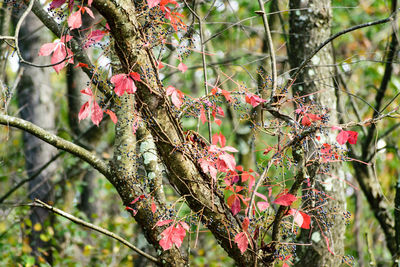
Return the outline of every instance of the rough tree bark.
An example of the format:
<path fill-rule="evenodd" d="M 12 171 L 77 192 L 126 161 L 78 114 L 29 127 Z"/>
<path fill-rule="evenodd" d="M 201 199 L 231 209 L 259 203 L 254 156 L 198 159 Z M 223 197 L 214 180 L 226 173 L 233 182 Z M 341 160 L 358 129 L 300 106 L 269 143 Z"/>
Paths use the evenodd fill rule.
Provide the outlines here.
<path fill-rule="evenodd" d="M 314 181 L 316 189 L 324 192 L 335 200 L 329 201 L 325 208 L 327 215 L 324 219 L 329 227 L 329 231 L 325 230 L 326 225 L 321 225 L 325 235 L 329 240 L 329 244 L 334 256 L 328 250 L 325 239 L 320 233 L 319 226 L 314 223 L 314 227 L 308 231 L 302 230 L 302 240 L 307 243 L 312 242 L 312 246 L 298 246 L 298 266 L 339 266 L 344 252 L 344 239 L 345 227 L 342 215 L 345 210 L 344 182 L 340 180 L 344 178 L 344 174 L 340 172 L 338 166 L 332 165 L 328 175 L 318 175 L 309 178 Z M 331 0 L 290 0 L 290 7 L 290 19 L 289 60 L 292 68 L 298 67 L 305 58 L 321 43 L 331 35 Z M 311 59 L 310 64 L 315 66 L 305 68 L 297 78 L 293 87 L 293 93 L 301 95 L 313 94 L 304 100 L 309 103 L 313 102 L 329 110 L 331 125 L 337 124 L 336 99 L 332 78 L 334 72 L 333 68 L 324 66 L 333 64 L 331 46 L 327 46 Z M 316 148 L 309 142 L 306 158 L 316 152 Z M 326 143 L 336 143 L 335 136 L 333 132 L 326 136 Z M 318 65 L 325 65 L 319 68 Z"/>

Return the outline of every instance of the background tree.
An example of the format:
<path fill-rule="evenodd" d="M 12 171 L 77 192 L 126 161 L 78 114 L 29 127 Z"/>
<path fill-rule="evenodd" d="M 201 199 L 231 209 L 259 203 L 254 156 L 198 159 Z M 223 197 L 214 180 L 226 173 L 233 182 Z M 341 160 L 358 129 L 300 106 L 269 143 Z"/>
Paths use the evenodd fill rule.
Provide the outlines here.
<path fill-rule="evenodd" d="M 272 1 L 268 6 L 262 1 L 182 1 L 119 1 L 97 0 L 76 4 L 66 1 L 53 1 L 45 7 L 35 0 L 27 1 L 13 36 L 3 32 L 1 38 L 7 46 L 2 55 L 7 72 L 3 76 L 3 104 L 0 123 L 5 125 L 4 138 L 8 140 L 0 148 L 8 155 L 2 159 L 5 170 L 1 181 L 7 189 L 0 198 L 6 223 L 0 225 L 3 252 L 14 256 L 4 258 L 4 262 L 15 261 L 32 264 L 36 258 L 29 256 L 31 248 L 25 241 L 18 244 L 14 238 L 18 224 L 33 226 L 26 210 L 20 207 L 25 198 L 20 186 L 30 179 L 9 177 L 22 175 L 22 160 L 9 144 L 17 144 L 18 131 L 10 131 L 10 126 L 29 132 L 50 144 L 73 155 L 59 153 L 47 162 L 61 156 L 62 171 L 53 178 L 55 201 L 49 205 L 39 199 L 28 205 L 49 210 L 59 215 L 52 226 L 42 228 L 40 239 L 51 243 L 54 262 L 80 261 L 93 264 L 106 261 L 109 266 L 137 262 L 140 256 L 157 265 L 176 266 L 220 261 L 226 264 L 269 266 L 280 260 L 285 266 L 293 263 L 324 264 L 352 263 L 353 256 L 370 257 L 366 260 L 384 262 L 397 260 L 393 243 L 390 223 L 382 223 L 382 213 L 375 213 L 381 224 L 392 259 L 388 256 L 386 247 L 362 245 L 359 237 L 342 240 L 343 222 L 354 223 L 360 236 L 363 232 L 360 214 L 351 219 L 344 209 L 342 183 L 352 184 L 351 175 L 344 174 L 347 167 L 339 166 L 342 161 L 352 161 L 364 167 L 379 153 L 368 153 L 368 160 L 356 157 L 358 135 L 370 143 L 377 127 L 367 127 L 382 121 L 382 127 L 387 127 L 386 138 L 398 128 L 388 119 L 397 117 L 396 94 L 386 94 L 396 49 L 396 28 L 394 26 L 386 73 L 372 72 L 348 57 L 363 53 L 353 48 L 351 37 L 361 33 L 362 39 L 374 44 L 375 56 L 386 47 L 381 45 L 391 26 L 378 26 L 395 20 L 396 4 L 390 11 L 382 0 L 369 5 L 364 2 L 352 10 L 350 0 L 345 7 L 327 1 Z M 55 71 L 54 92 L 60 105 L 60 113 L 57 117 L 57 136 L 14 116 L 19 113 L 9 94 L 19 82 L 7 60 L 13 50 L 21 64 Z M 40 46 L 39 55 L 51 57 L 52 64 L 47 66 L 33 64 L 22 54 L 21 27 L 30 11 L 59 39 Z M 384 76 L 374 114 L 370 113 L 368 101 L 374 94 L 359 89 L 362 109 L 357 108 L 349 88 L 363 88 L 364 84 L 353 84 L 352 71 L 373 85 Z M 95 200 L 96 209 L 82 209 L 87 214 L 79 213 L 76 198 L 88 204 L 88 181 L 82 183 L 78 170 L 99 171 L 99 187 L 91 198 Z M 88 75 L 89 83 L 78 88 L 72 85 L 83 83 L 78 75 L 69 75 L 68 92 L 64 88 L 64 67 L 71 64 Z M 76 223 L 103 234 L 101 246 L 91 242 L 86 230 L 77 228 Z M 391 178 L 380 191 L 382 203 L 392 203 Z M 337 117 L 335 110 L 347 115 L 339 103 L 350 101 L 356 117 Z M 76 124 L 77 103 L 82 100 L 78 115 L 79 120 L 86 118 L 101 128 Z M 375 160 L 373 170 L 390 172 L 391 166 Z M 346 193 L 361 202 L 356 186 L 350 186 Z M 131 220 L 115 200 L 116 193 L 136 223 Z M 358 179 L 372 207 L 377 203 Z M 382 32 L 382 39 L 372 39 L 368 34 Z M 389 103 L 380 111 L 379 104 L 386 96 Z M 331 12 L 333 20 L 333 35 L 329 35 Z M 378 230 L 367 240 L 381 238 Z M 101 214 L 96 226 L 88 222 Z M 303 255 L 312 251 L 314 256 L 306 259 Z M 85 26 L 81 22 L 82 16 L 90 21 Z M 273 17 L 278 19 L 281 29 L 277 28 Z M 144 233 L 147 243 L 140 238 L 139 232 Z M 385 208 L 390 217 L 394 210 Z M 360 19 L 353 22 L 342 17 Z M 338 63 L 332 61 L 333 50 Z M 1 14 L 7 14 L 5 3 Z M 349 200 L 350 211 L 355 205 Z M 38 169 L 46 171 L 46 164 Z M 351 151 L 346 154 L 346 143 Z M 269 9 L 275 14 L 265 13 Z"/>

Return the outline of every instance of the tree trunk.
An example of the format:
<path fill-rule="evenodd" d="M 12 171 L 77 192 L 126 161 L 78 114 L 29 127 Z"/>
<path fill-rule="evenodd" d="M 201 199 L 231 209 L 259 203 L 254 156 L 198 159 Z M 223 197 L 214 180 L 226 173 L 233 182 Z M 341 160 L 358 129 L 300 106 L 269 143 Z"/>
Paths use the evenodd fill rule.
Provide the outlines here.
<path fill-rule="evenodd" d="M 317 190 L 324 192 L 335 201 L 330 200 L 321 208 L 315 209 L 312 214 L 324 223 L 314 221 L 313 227 L 309 230 L 302 230 L 301 240 L 306 243 L 312 243 L 312 246 L 298 246 L 298 255 L 297 266 L 339 266 L 344 252 L 344 243 L 345 224 L 342 216 L 345 210 L 344 179 L 344 173 L 339 171 L 337 164 L 331 166 L 327 174 L 321 174 L 321 168 L 315 177 L 309 177 Z M 296 68 L 317 46 L 331 35 L 330 27 L 331 19 L 331 0 L 290 0 L 290 9 L 295 11 L 290 12 L 290 35 L 289 56 L 291 68 Z M 324 66 L 307 67 L 302 71 L 296 80 L 293 89 L 294 95 L 311 95 L 304 98 L 306 103 L 313 103 L 329 110 L 330 124 L 337 125 L 336 99 L 333 81 L 334 68 L 325 66 L 333 64 L 333 60 L 331 46 L 327 46 L 314 56 L 310 64 Z M 334 132 L 330 131 L 327 135 L 322 137 L 326 143 L 332 144 L 336 143 Z M 319 149 L 310 142 L 311 149 L 307 152 L 306 158 L 314 153 Z M 309 189 L 306 194 L 310 198 L 314 197 Z M 321 216 L 321 212 L 326 212 L 326 215 Z M 314 201 L 314 207 L 319 206 Z M 329 248 L 326 246 L 329 239 Z"/>
<path fill-rule="evenodd" d="M 55 107 L 52 98 L 52 90 L 49 79 L 49 69 L 32 67 L 24 65 L 24 71 L 20 82 L 18 86 L 18 102 L 21 110 L 20 114 L 22 118 L 31 122 L 49 131 L 54 131 L 55 127 Z M 35 62 L 37 64 L 45 64 L 44 59 L 36 57 L 41 44 L 51 41 L 42 33 L 31 33 L 41 27 L 41 23 L 33 14 L 29 14 L 21 27 L 20 36 L 20 49 L 23 56 L 27 61 Z M 31 209 L 30 219 L 32 226 L 30 237 L 30 244 L 33 254 L 38 262 L 39 257 L 46 259 L 48 263 L 52 264 L 50 242 L 43 241 L 39 236 L 46 231 L 48 224 L 49 211 L 45 209 L 35 207 Z M 24 132 L 24 152 L 28 176 L 32 175 L 36 170 L 48 162 L 54 155 L 56 151 L 54 147 L 44 142 L 30 134 Z M 53 163 L 43 171 L 36 178 L 29 182 L 29 198 L 33 200 L 36 198 L 46 202 L 53 201 L 51 177 L 53 177 L 57 165 Z M 19 15 L 23 13 L 20 9 Z"/>

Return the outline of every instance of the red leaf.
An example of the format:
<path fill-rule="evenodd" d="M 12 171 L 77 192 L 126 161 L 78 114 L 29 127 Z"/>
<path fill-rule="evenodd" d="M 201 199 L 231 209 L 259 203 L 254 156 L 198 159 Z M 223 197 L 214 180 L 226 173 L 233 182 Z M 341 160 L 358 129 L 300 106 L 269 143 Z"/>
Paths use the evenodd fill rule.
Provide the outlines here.
<path fill-rule="evenodd" d="M 109 111 L 108 109 L 104 112 L 109 115 L 114 124 L 116 124 L 118 120 L 115 114 L 115 113 L 110 110 Z"/>
<path fill-rule="evenodd" d="M 292 208 L 292 209 L 289 210 L 289 214 L 293 215 L 294 219 L 294 220 L 299 226 L 300 227 L 304 229 L 310 229 L 310 224 L 311 220 L 310 216 L 305 213 Z"/>
<path fill-rule="evenodd" d="M 231 207 L 232 213 L 234 215 L 238 214 L 240 211 L 241 209 L 240 200 L 235 194 L 235 197 Z"/>
<path fill-rule="evenodd" d="M 319 115 L 308 113 L 307 115 L 309 118 L 310 119 L 313 121 L 315 121 L 322 120 L 322 119 Z"/>
<path fill-rule="evenodd" d="M 183 73 L 185 73 L 186 72 L 188 68 L 185 64 L 181 62 L 178 66 L 178 70 L 179 70 Z"/>
<path fill-rule="evenodd" d="M 225 115 L 223 109 L 221 107 L 217 107 L 217 112 L 220 116 L 224 117 Z"/>
<path fill-rule="evenodd" d="M 87 87 L 87 88 L 81 90 L 80 92 L 83 94 L 85 94 L 89 96 L 92 96 L 93 94 L 90 88 L 91 87 Z"/>
<path fill-rule="evenodd" d="M 214 121 L 219 127 L 222 123 L 223 122 L 219 119 L 215 119 Z"/>
<path fill-rule="evenodd" d="M 79 62 L 74 68 L 83 67 L 88 68 L 88 65 L 84 63 Z"/>
<path fill-rule="evenodd" d="M 336 255 L 332 252 L 332 251 L 329 245 L 329 241 L 328 237 L 324 236 L 326 243 L 328 251 L 334 256 Z"/>
<path fill-rule="evenodd" d="M 337 142 L 341 145 L 345 144 L 348 140 L 349 139 L 349 135 L 347 131 L 341 131 L 336 138 Z"/>
<path fill-rule="evenodd" d="M 79 121 L 83 120 L 83 119 L 87 118 L 90 112 L 89 105 L 89 101 L 88 101 L 84 103 L 81 108 L 79 112 L 78 117 Z"/>
<path fill-rule="evenodd" d="M 158 63 L 158 69 L 160 69 L 164 68 L 164 66 L 160 60 Z"/>
<path fill-rule="evenodd" d="M 251 93 L 247 93 L 245 98 L 246 102 L 247 103 L 251 104 L 254 108 L 255 107 L 264 102 L 266 102 L 267 101 L 263 99 L 256 95 Z"/>
<path fill-rule="evenodd" d="M 58 8 L 64 4 L 66 0 L 53 0 L 50 5 L 50 9 L 53 9 Z"/>
<path fill-rule="evenodd" d="M 76 29 L 81 27 L 82 26 L 81 11 L 79 10 L 69 16 L 68 21 L 68 26 L 72 29 Z"/>
<path fill-rule="evenodd" d="M 157 208 L 153 200 L 152 200 L 151 204 L 151 208 L 153 215 L 155 213 Z"/>
<path fill-rule="evenodd" d="M 229 103 L 230 101 L 231 103 L 232 99 L 230 96 L 230 92 L 229 92 L 225 90 L 221 90 L 222 95 L 223 95 Z"/>
<path fill-rule="evenodd" d="M 176 227 L 172 225 L 166 229 L 161 233 L 162 238 L 159 242 L 160 246 L 165 250 L 167 250 L 171 248 L 174 243 L 178 249 L 181 245 L 186 234 L 186 230 L 179 224 L 177 224 Z"/>
<path fill-rule="evenodd" d="M 98 126 L 101 121 L 103 117 L 103 112 L 102 110 L 96 101 L 93 98 L 93 102 L 91 110 L 92 114 L 91 115 L 91 119 L 94 124 Z"/>
<path fill-rule="evenodd" d="M 358 136 L 358 133 L 354 131 L 347 131 L 349 137 L 348 138 L 348 142 L 351 144 L 356 144 Z"/>
<path fill-rule="evenodd" d="M 290 206 L 293 202 L 297 200 L 297 197 L 289 193 L 285 194 L 276 199 L 273 203 L 284 206 Z"/>
<path fill-rule="evenodd" d="M 310 126 L 311 124 L 311 122 L 307 115 L 306 115 L 304 116 L 303 117 L 301 123 L 302 125 L 306 126 Z"/>
<path fill-rule="evenodd" d="M 245 217 L 244 221 L 243 219 L 242 227 L 245 232 L 249 229 L 248 228 L 250 222 L 248 217 Z"/>
<path fill-rule="evenodd" d="M 140 74 L 136 72 L 131 72 L 130 74 L 131 78 L 132 78 L 136 81 L 141 81 Z"/>
<path fill-rule="evenodd" d="M 201 106 L 200 115 L 200 119 L 203 125 L 206 121 L 207 121 L 204 108 L 202 107 Z"/>
<path fill-rule="evenodd" d="M 239 232 L 235 237 L 235 242 L 240 250 L 242 254 L 247 250 L 248 246 L 248 240 L 247 236 L 245 232 Z"/>

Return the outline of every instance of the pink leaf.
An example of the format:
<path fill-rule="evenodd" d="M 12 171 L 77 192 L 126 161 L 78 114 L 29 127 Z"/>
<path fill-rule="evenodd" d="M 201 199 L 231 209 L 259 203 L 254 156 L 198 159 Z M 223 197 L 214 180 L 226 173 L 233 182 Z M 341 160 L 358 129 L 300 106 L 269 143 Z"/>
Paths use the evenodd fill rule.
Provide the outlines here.
<path fill-rule="evenodd" d="M 38 55 L 41 56 L 48 56 L 53 52 L 57 45 L 57 43 L 53 42 L 55 43 L 47 43 L 42 45 L 39 51 Z"/>
<path fill-rule="evenodd" d="M 285 194 L 276 199 L 273 203 L 284 206 L 290 206 L 293 202 L 297 200 L 297 197 L 289 193 Z"/>
<path fill-rule="evenodd" d="M 240 250 L 242 254 L 247 250 L 248 246 L 248 240 L 247 236 L 245 232 L 239 232 L 235 237 L 235 242 Z"/>
<path fill-rule="evenodd" d="M 95 18 L 93 13 L 90 8 L 86 7 L 84 7 L 84 9 L 88 14 L 88 15 L 94 19 Z"/>
<path fill-rule="evenodd" d="M 72 29 L 76 29 L 81 27 L 82 26 L 81 11 L 79 10 L 69 16 L 68 21 L 68 26 Z"/>
<path fill-rule="evenodd" d="M 257 202 L 257 207 L 258 207 L 260 211 L 265 211 L 263 210 L 269 209 L 267 208 L 271 205 L 268 202 L 268 198 L 262 194 L 261 194 L 257 192 L 255 192 L 255 195 L 263 199 L 264 200 L 266 201 L 264 202 Z"/>
<path fill-rule="evenodd" d="M 179 70 L 183 73 L 185 73 L 186 72 L 188 68 L 185 64 L 181 62 L 178 66 L 178 70 Z"/>
<path fill-rule="evenodd" d="M 349 139 L 349 135 L 347 131 L 341 131 L 336 138 L 337 142 L 341 145 L 345 144 L 348 140 Z"/>
<path fill-rule="evenodd" d="M 94 124 L 98 126 L 101 121 L 103 117 L 103 112 L 102 110 L 96 101 L 93 98 L 93 102 L 91 110 L 92 114 L 91 115 L 91 119 Z"/>
<path fill-rule="evenodd" d="M 114 75 L 110 80 L 115 86 L 115 92 L 118 96 L 122 96 L 125 92 L 125 91 L 129 94 L 136 92 L 136 87 L 134 83 L 133 79 L 131 79 L 129 75 L 123 74 L 116 74 L 118 75 Z"/>
<path fill-rule="evenodd" d="M 87 40 L 83 46 L 84 49 L 86 49 L 93 44 L 100 42 L 102 38 L 103 38 L 106 33 L 105 31 L 101 30 L 95 30 L 91 32 L 90 32 L 86 38 Z"/>
<path fill-rule="evenodd" d="M 83 119 L 87 118 L 90 112 L 89 105 L 89 101 L 88 101 L 84 103 L 81 108 L 79 112 L 78 117 L 79 121 L 83 120 Z"/>
<path fill-rule="evenodd" d="M 236 163 L 235 160 L 234 156 L 231 155 L 226 153 L 224 153 L 219 156 L 219 159 L 225 162 L 227 168 L 233 171 L 235 170 Z"/>
<path fill-rule="evenodd" d="M 88 0 L 88 4 L 87 2 L 88 6 L 92 6 L 91 5 L 93 1 L 94 0 Z"/>
<path fill-rule="evenodd" d="M 116 124 L 118 120 L 116 115 L 115 114 L 115 113 L 108 109 L 104 112 L 109 115 L 114 124 Z"/>
<path fill-rule="evenodd" d="M 188 231 L 189 231 L 190 227 L 189 226 L 186 222 L 182 221 L 180 221 L 180 223 L 185 230 Z"/>
<path fill-rule="evenodd" d="M 147 0 L 148 5 L 150 9 L 156 6 L 160 3 L 160 0 Z"/>
<path fill-rule="evenodd" d="M 238 150 L 230 146 L 226 146 L 220 149 L 223 151 L 232 152 L 233 153 L 238 152 Z"/>
<path fill-rule="evenodd" d="M 62 62 L 58 64 L 53 66 L 54 70 L 58 73 L 65 67 L 65 60 L 67 57 L 67 55 L 65 49 L 65 45 L 64 45 L 61 43 L 57 44 L 57 45 L 51 58 L 51 64 L 55 64 L 59 62 Z"/>
<path fill-rule="evenodd" d="M 215 119 L 214 122 L 219 126 L 221 126 L 222 122 L 220 119 Z"/>

